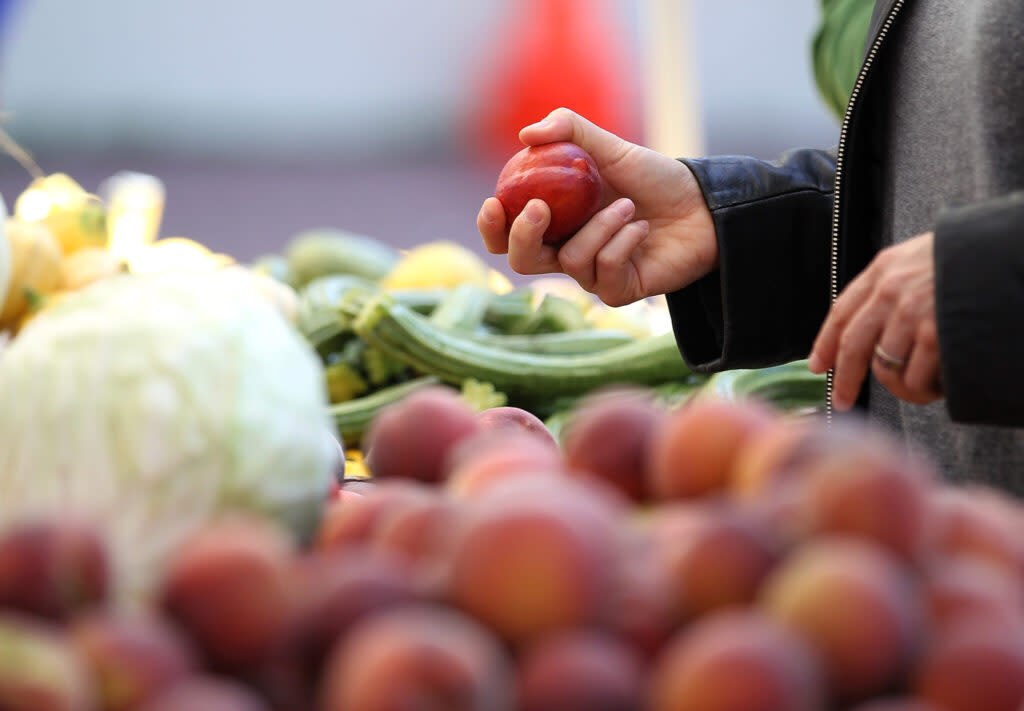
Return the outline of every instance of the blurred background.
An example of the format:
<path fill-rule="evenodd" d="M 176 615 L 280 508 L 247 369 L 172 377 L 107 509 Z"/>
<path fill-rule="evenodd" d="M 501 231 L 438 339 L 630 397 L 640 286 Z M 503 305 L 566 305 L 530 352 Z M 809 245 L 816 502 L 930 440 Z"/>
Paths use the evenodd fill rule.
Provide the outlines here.
<path fill-rule="evenodd" d="M 0 109 L 6 116 L 5 128 L 49 173 L 65 172 L 91 191 L 112 174 L 126 169 L 156 175 L 167 188 L 161 236 L 188 236 L 243 261 L 280 248 L 296 231 L 328 225 L 368 234 L 402 247 L 445 238 L 482 250 L 475 226 L 477 208 L 493 189 L 499 168 L 515 149 L 515 128 L 543 116 L 550 108 L 567 104 L 621 134 L 673 155 L 739 153 L 771 158 L 790 147 L 833 145 L 839 127 L 814 88 L 809 48 L 819 17 L 819 0 L 384 0 L 369 3 L 330 0 L 145 0 L 0 0 Z M 10 205 L 31 179 L 14 160 L 0 154 L 0 193 Z M 504 258 L 486 256 L 492 265 L 502 266 Z"/>

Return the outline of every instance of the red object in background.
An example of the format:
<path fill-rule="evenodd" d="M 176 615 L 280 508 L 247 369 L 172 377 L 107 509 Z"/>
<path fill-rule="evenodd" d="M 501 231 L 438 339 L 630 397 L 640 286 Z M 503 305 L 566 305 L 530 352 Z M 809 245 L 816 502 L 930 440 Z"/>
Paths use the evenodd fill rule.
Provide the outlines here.
<path fill-rule="evenodd" d="M 641 141 L 641 83 L 630 27 L 624 24 L 607 0 L 509 0 L 506 16 L 488 36 L 495 39 L 484 47 L 492 56 L 483 56 L 478 64 L 482 72 L 476 77 L 468 130 L 474 137 L 477 150 L 483 157 L 506 159 L 523 147 L 517 137 L 521 127 L 540 120 L 558 106 L 568 107 L 602 127 L 632 141 Z"/>

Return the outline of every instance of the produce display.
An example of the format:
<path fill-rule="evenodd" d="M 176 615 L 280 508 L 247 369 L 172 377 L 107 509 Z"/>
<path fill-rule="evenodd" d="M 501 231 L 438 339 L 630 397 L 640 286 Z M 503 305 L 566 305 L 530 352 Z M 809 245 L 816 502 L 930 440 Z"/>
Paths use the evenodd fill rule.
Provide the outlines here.
<path fill-rule="evenodd" d="M 821 417 L 825 382 L 800 363 L 704 376 L 692 373 L 680 357 L 662 305 L 646 302 L 614 310 L 562 282 L 542 278 L 514 285 L 463 246 L 443 240 L 400 251 L 372 237 L 331 228 L 304 231 L 283 242 L 281 251 L 244 266 L 184 238 L 132 237 L 120 212 L 60 175 L 32 182 L 0 227 L 2 306 L 0 362 L 0 709 L 11 711 L 387 711 L 400 708 L 457 711 L 1022 711 L 1024 693 L 1024 508 L 997 490 L 941 482 L 934 465 L 859 419 Z"/>
<path fill-rule="evenodd" d="M 327 497 L 314 540 L 305 545 L 274 519 L 235 514 L 198 527 L 170 556 L 151 597 L 130 609 L 110 598 L 109 552 L 98 529 L 54 515 L 6 528 L 0 543 L 0 709 L 173 709 L 351 711 L 403 708 L 499 711 L 544 709 L 868 711 L 872 709 L 1018 710 L 1024 697 L 1022 506 L 996 491 L 941 483 L 930 465 L 859 421 L 788 417 L 758 401 L 704 397 L 667 409 L 642 388 L 617 387 L 590 394 L 573 409 L 561 447 L 532 414 L 513 407 L 475 413 L 454 388 L 434 384 L 394 403 L 374 418 L 366 437 L 375 479 L 345 482 Z"/>

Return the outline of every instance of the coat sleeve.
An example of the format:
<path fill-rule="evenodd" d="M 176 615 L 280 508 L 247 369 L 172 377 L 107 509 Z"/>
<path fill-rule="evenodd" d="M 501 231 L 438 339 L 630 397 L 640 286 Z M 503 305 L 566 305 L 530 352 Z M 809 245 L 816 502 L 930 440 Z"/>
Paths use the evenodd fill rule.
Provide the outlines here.
<path fill-rule="evenodd" d="M 935 261 L 936 315 L 942 376 L 947 408 L 952 419 L 960 423 L 1024 426 L 1024 190 L 992 200 L 949 210 L 940 217 L 935 229 L 934 252 Z"/>
<path fill-rule="evenodd" d="M 708 373 L 726 369 L 763 367 L 806 357 L 829 306 L 830 233 L 835 152 L 806 149 L 789 152 L 773 163 L 736 155 L 683 161 L 694 172 L 713 217 L 719 252 L 719 269 L 694 283 L 666 296 L 674 330 L 683 358 L 695 371 Z"/>

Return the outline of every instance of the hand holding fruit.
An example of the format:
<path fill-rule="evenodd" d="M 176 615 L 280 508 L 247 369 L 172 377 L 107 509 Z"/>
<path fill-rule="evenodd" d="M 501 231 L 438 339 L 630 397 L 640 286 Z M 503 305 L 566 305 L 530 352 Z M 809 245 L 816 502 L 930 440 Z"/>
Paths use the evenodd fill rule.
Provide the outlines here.
<path fill-rule="evenodd" d="M 550 244 L 543 241 L 553 223 L 556 228 L 569 204 L 562 187 L 549 182 L 571 180 L 574 170 L 534 171 L 540 186 L 530 194 L 528 182 L 513 186 L 509 184 L 521 158 L 514 158 L 507 174 L 504 170 L 494 196 L 484 201 L 476 223 L 487 248 L 492 254 L 508 253 L 510 267 L 520 274 L 566 273 L 609 305 L 617 306 L 681 288 L 710 272 L 718 262 L 713 222 L 697 182 L 684 163 L 649 149 L 626 141 L 602 129 L 568 109 L 558 109 L 541 122 L 523 128 L 519 137 L 528 147 L 568 142 L 588 153 L 597 167 L 602 194 L 596 202 L 599 208 L 564 244 Z M 594 199 L 589 187 L 580 192 L 579 214 L 587 215 Z M 565 158 L 564 148 L 546 151 Z M 582 185 L 591 186 L 593 181 L 583 180 Z M 548 239 L 560 237 L 556 231 Z"/>

